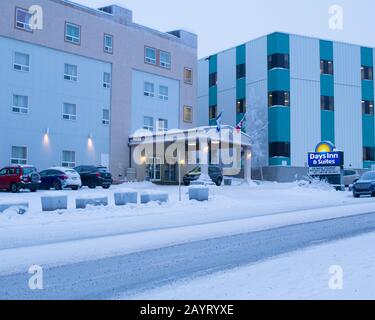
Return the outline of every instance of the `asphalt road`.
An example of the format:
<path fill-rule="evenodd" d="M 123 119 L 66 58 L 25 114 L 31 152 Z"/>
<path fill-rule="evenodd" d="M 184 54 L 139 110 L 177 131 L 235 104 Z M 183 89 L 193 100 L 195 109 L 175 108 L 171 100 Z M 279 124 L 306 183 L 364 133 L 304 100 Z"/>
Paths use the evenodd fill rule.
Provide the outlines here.
<path fill-rule="evenodd" d="M 118 295 L 127 295 L 161 286 L 172 281 L 208 274 L 219 271 L 254 263 L 276 256 L 308 247 L 375 231 L 375 213 L 289 226 L 280 228 L 196 242 L 99 260 L 86 262 L 48 269 L 44 269 L 44 290 L 38 291 L 32 291 L 28 288 L 29 274 L 18 274 L 0 277 L 0 299 L 105 299 L 112 298 Z"/>

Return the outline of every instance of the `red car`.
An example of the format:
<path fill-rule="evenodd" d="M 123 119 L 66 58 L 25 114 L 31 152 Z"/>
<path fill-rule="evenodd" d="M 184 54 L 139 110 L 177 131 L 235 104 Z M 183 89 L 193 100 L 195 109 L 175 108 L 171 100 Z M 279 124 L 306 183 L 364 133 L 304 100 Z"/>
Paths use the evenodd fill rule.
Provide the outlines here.
<path fill-rule="evenodd" d="M 27 189 L 33 192 L 37 192 L 40 182 L 40 176 L 38 173 L 36 168 L 32 166 L 22 165 L 12 166 L 6 167 L 0 170 L 0 190 L 4 190 L 9 191 L 16 193 L 23 189 Z"/>

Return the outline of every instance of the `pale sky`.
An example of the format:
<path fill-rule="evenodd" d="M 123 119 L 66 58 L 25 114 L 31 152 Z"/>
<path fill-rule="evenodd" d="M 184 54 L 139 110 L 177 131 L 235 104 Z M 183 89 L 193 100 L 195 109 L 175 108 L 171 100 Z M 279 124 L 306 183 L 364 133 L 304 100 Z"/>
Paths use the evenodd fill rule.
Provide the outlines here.
<path fill-rule="evenodd" d="M 263 35 L 276 31 L 281 31 L 333 40 L 347 42 L 375 47 L 374 22 L 375 0 L 244 0 L 160 0 L 156 1 L 148 0 L 73 0 L 77 2 L 92 7 L 98 7 L 111 4 L 117 4 L 133 10 L 134 21 L 141 24 L 164 32 L 179 29 L 184 29 L 196 33 L 199 38 L 198 57 L 203 57 L 238 45 Z M 344 19 L 343 30 L 330 30 L 329 25 L 329 8 L 333 5 L 339 5 L 343 7 Z"/>

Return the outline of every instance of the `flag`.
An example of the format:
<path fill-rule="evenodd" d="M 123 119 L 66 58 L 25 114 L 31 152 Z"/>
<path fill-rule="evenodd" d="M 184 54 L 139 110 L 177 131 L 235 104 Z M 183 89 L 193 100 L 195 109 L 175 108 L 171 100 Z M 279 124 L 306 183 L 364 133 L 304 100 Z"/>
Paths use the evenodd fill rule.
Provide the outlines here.
<path fill-rule="evenodd" d="M 223 112 L 221 112 L 216 119 L 217 127 L 217 132 L 220 132 L 221 130 L 221 125 Z"/>
<path fill-rule="evenodd" d="M 246 121 L 246 114 L 245 114 L 241 121 L 237 124 L 236 129 L 238 133 L 244 128 Z"/>

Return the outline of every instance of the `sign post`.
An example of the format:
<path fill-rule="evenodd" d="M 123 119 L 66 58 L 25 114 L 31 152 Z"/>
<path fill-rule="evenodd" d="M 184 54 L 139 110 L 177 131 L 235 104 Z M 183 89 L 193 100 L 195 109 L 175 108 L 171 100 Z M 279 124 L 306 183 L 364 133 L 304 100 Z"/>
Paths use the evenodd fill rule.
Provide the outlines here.
<path fill-rule="evenodd" d="M 325 180 L 331 184 L 336 186 L 339 190 L 344 190 L 345 188 L 343 180 L 344 166 L 344 152 L 336 150 L 335 146 L 330 142 L 320 142 L 316 148 L 315 152 L 308 153 L 308 157 L 309 175 L 313 177 Z"/>

